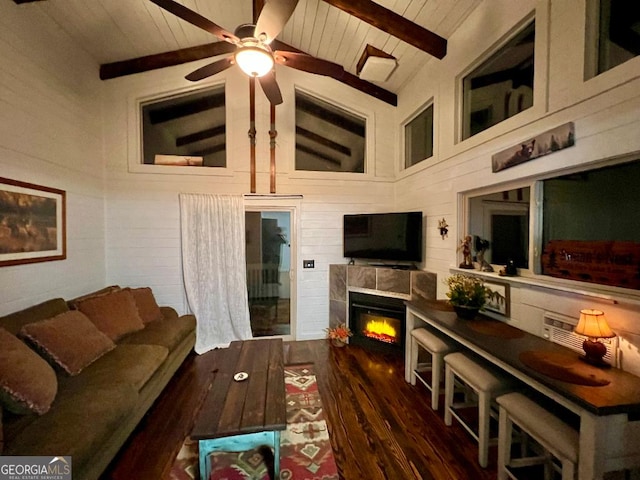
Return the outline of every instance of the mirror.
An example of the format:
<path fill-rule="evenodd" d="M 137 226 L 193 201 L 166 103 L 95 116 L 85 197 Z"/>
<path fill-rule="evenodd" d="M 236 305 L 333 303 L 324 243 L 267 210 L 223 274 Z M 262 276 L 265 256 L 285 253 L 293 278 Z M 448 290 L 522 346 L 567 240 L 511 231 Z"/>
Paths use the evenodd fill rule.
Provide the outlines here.
<path fill-rule="evenodd" d="M 512 259 L 516 267 L 528 269 L 530 193 L 530 186 L 515 189 L 478 196 L 469 198 L 469 225 L 468 232 L 473 237 L 472 250 L 476 261 L 482 261 L 482 253 L 478 253 L 482 246 L 486 247 L 484 254 L 484 260 L 490 264 L 504 266 Z"/>

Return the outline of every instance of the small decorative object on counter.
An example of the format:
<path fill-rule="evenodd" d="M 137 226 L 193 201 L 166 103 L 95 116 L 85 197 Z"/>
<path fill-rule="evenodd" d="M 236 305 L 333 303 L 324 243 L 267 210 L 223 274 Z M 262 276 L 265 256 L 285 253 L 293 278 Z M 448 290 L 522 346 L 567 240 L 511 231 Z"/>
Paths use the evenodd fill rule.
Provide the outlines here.
<path fill-rule="evenodd" d="M 459 264 L 459 268 L 474 269 L 471 252 L 471 245 L 472 237 L 468 234 L 461 242 L 460 247 L 459 245 L 458 250 L 461 250 L 463 255 L 463 262 Z"/>
<path fill-rule="evenodd" d="M 492 266 L 486 261 L 484 257 L 485 253 L 490 247 L 490 243 L 489 241 L 478 236 L 475 236 L 474 245 L 475 247 L 477 260 L 480 265 L 480 270 L 484 272 L 493 272 L 494 270 Z"/>
<path fill-rule="evenodd" d="M 476 277 L 459 274 L 454 274 L 446 279 L 445 281 L 449 288 L 447 295 L 449 301 L 460 318 L 467 319 L 473 319 L 486 303 L 491 291 L 484 283 L 482 279 Z"/>
<path fill-rule="evenodd" d="M 353 334 L 347 325 L 343 323 L 336 327 L 324 329 L 327 333 L 327 337 L 331 342 L 333 346 L 342 347 L 346 345 L 349 337 L 353 335 Z"/>

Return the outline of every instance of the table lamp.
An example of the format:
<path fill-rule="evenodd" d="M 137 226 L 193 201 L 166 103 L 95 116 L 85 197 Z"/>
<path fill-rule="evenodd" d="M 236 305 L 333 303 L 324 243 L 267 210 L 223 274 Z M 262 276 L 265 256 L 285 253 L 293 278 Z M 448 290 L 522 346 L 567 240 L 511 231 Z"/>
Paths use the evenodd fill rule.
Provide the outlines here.
<path fill-rule="evenodd" d="M 575 333 L 587 337 L 582 345 L 585 352 L 585 356 L 580 358 L 592 365 L 603 367 L 608 367 L 609 365 L 601 359 L 607 353 L 606 346 L 598 339 L 615 337 L 615 333 L 612 332 L 606 320 L 603 312 L 599 310 L 589 309 L 582 309 L 580 313 L 579 321 L 574 330 Z"/>

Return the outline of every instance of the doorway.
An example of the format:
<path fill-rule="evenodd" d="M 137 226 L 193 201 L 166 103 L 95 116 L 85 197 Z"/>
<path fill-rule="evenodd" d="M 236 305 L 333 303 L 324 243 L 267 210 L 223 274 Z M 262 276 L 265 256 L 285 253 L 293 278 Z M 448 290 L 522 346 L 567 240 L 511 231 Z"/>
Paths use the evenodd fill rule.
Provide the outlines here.
<path fill-rule="evenodd" d="M 292 317 L 292 292 L 296 290 L 292 286 L 292 265 L 295 265 L 293 257 L 294 252 L 292 220 L 292 211 L 288 209 L 270 209 L 248 206 L 245 212 L 246 248 L 246 264 L 247 284 L 251 329 L 254 337 L 270 337 L 277 336 L 293 338 Z"/>

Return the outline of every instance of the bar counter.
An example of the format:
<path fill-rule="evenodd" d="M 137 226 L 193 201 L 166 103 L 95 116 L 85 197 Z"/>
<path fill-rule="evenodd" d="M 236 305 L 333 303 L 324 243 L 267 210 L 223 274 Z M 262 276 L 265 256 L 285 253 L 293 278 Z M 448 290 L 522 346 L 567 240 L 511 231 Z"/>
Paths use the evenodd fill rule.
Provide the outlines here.
<path fill-rule="evenodd" d="M 568 348 L 482 315 L 473 320 L 459 319 L 447 301 L 406 300 L 406 337 L 405 380 L 410 383 L 409 349 L 412 329 L 427 326 L 453 339 L 463 347 L 468 349 L 579 416 L 580 442 L 580 453 L 578 471 L 580 480 L 601 480 L 605 472 L 640 466 L 640 378 L 617 368 L 600 368 L 589 365 L 579 360 L 580 354 Z"/>

